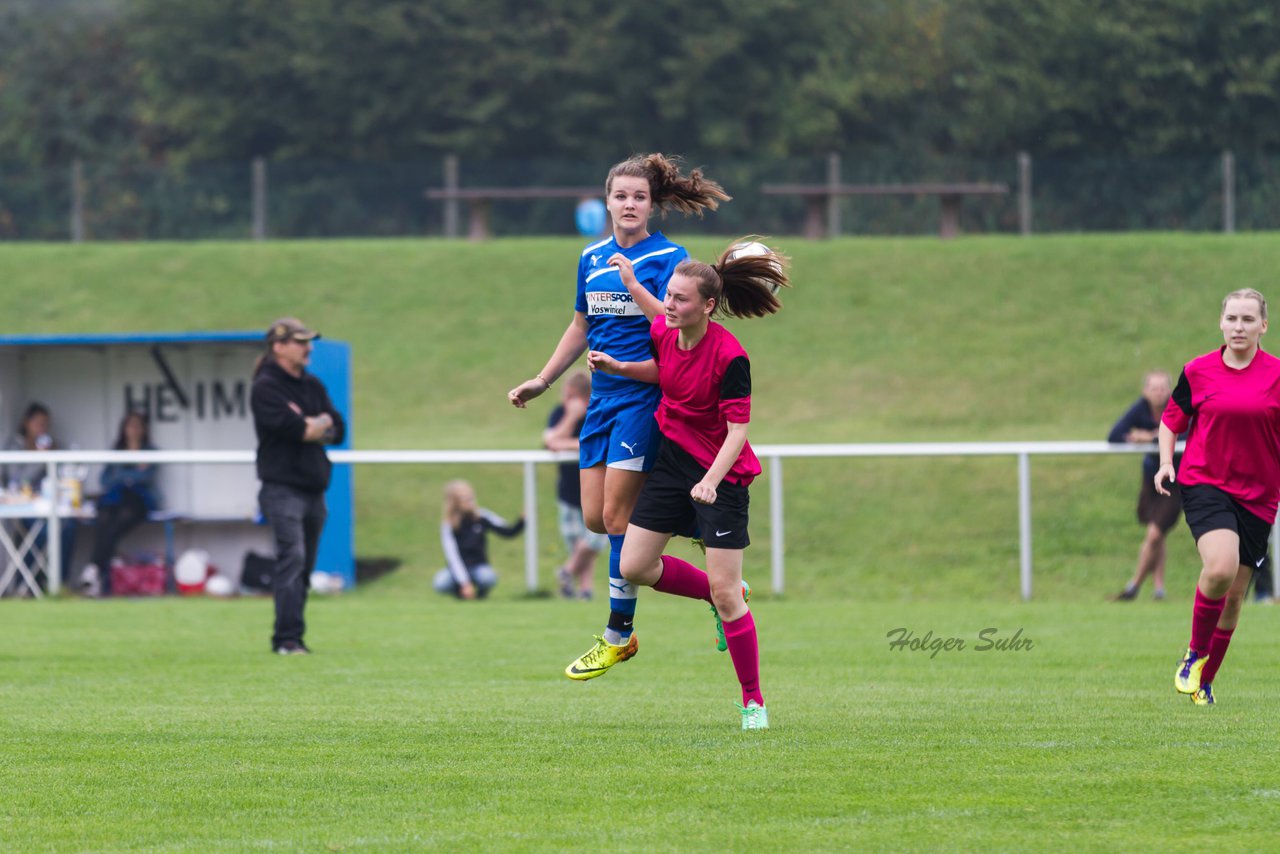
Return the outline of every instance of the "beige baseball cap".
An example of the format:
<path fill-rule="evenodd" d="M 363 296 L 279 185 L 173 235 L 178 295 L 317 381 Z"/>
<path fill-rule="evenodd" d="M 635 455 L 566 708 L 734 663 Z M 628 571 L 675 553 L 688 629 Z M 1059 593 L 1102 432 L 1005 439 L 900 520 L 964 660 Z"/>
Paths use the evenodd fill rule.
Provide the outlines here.
<path fill-rule="evenodd" d="M 300 320 L 294 317 L 282 317 L 273 322 L 266 333 L 266 339 L 269 343 L 282 342 L 292 340 L 306 341 L 316 339 L 321 337 L 319 333 L 310 329 Z"/>

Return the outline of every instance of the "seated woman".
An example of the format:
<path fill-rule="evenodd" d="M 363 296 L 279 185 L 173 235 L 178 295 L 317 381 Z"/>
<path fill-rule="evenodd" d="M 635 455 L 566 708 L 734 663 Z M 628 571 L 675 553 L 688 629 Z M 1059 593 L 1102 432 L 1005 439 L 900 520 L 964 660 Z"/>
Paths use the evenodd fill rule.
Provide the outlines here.
<path fill-rule="evenodd" d="M 156 467 L 145 463 L 114 463 L 106 466 L 100 476 L 103 493 L 97 502 L 96 530 L 91 562 L 82 573 L 83 582 L 90 595 L 111 595 L 111 563 L 120 539 L 130 530 L 142 522 L 159 504 L 159 495 L 155 485 Z M 156 450 L 150 439 L 148 419 L 143 413 L 129 412 L 121 421 L 113 450 Z"/>
<path fill-rule="evenodd" d="M 52 421 L 49 407 L 33 400 L 26 408 L 15 432 L 4 446 L 4 450 L 25 451 L 47 451 L 61 447 L 51 436 Z M 3 466 L 0 479 L 11 492 L 20 492 L 26 496 L 37 497 L 41 494 L 47 470 L 46 464 L 42 462 L 12 463 Z M 73 552 L 76 533 L 75 519 L 61 519 L 61 552 L 65 562 Z M 34 547 L 43 553 L 47 547 L 47 531 L 42 526 L 34 540 Z M 41 518 L 18 519 L 20 534 L 45 521 Z M 42 589 L 49 589 L 45 571 L 42 567 L 36 574 L 35 579 Z M 20 586 L 3 592 L 30 593 Z"/>

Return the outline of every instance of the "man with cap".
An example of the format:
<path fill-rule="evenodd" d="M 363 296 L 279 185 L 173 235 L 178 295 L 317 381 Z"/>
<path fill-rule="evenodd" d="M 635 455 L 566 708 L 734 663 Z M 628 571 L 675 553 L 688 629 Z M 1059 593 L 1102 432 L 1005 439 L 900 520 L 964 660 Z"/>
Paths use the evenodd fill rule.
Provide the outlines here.
<path fill-rule="evenodd" d="M 274 579 L 275 621 L 272 643 L 273 652 L 284 655 L 306 654 L 304 613 L 310 576 L 315 564 L 318 544 L 327 513 L 324 498 L 332 468 L 323 446 L 342 442 L 346 425 L 321 382 L 307 371 L 315 339 L 321 336 L 291 316 L 276 320 L 266 332 L 266 351 L 257 363 L 252 384 L 251 406 L 258 443 L 256 461 L 257 475 L 262 483 L 258 506 L 272 528 L 276 546 L 276 565 Z"/>

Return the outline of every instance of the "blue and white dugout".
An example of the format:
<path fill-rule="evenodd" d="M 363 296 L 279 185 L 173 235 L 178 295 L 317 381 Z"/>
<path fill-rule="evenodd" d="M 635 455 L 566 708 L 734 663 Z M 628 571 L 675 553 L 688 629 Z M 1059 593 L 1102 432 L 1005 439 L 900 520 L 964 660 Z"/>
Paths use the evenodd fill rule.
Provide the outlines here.
<path fill-rule="evenodd" d="M 149 415 L 153 442 L 162 450 L 254 450 L 256 445 L 249 400 L 253 363 L 264 350 L 262 331 L 246 332 L 192 332 L 91 335 L 0 336 L 0 443 L 13 432 L 26 405 L 36 399 L 51 409 L 54 437 L 62 448 L 107 449 L 113 444 L 120 419 L 127 411 L 142 410 Z M 206 550 L 221 573 L 236 578 L 247 550 L 271 555 L 274 550 L 269 529 L 258 523 L 257 482 L 253 464 L 166 464 L 159 476 L 163 511 L 183 521 L 165 526 L 145 525 L 126 541 L 130 546 L 179 553 L 189 547 Z M 316 570 L 343 577 L 345 588 L 355 584 L 353 481 L 350 465 L 335 464 L 327 499 L 329 517 L 322 536 Z M 350 345 L 325 337 L 316 341 L 310 369 L 324 384 L 349 427 L 341 448 L 350 448 L 352 434 Z M 92 466 L 85 479 L 90 488 L 96 486 L 100 467 Z M 79 537 L 81 550 L 92 538 Z M 76 567 L 75 555 L 63 568 Z"/>

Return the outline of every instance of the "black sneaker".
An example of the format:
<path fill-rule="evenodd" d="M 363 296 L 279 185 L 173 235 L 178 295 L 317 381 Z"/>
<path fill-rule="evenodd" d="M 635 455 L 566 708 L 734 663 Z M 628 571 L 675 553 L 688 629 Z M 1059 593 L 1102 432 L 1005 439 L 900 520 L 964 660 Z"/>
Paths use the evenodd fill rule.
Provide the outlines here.
<path fill-rule="evenodd" d="M 274 647 L 274 653 L 281 655 L 306 655 L 310 654 L 310 650 L 300 641 L 286 641 Z"/>
<path fill-rule="evenodd" d="M 1112 597 L 1112 601 L 1120 602 L 1121 601 L 1132 601 L 1138 596 L 1138 589 L 1126 589 Z"/>
<path fill-rule="evenodd" d="M 559 594 L 562 598 L 569 599 L 575 598 L 573 579 L 567 567 L 563 566 L 557 569 L 556 575 Z"/>

